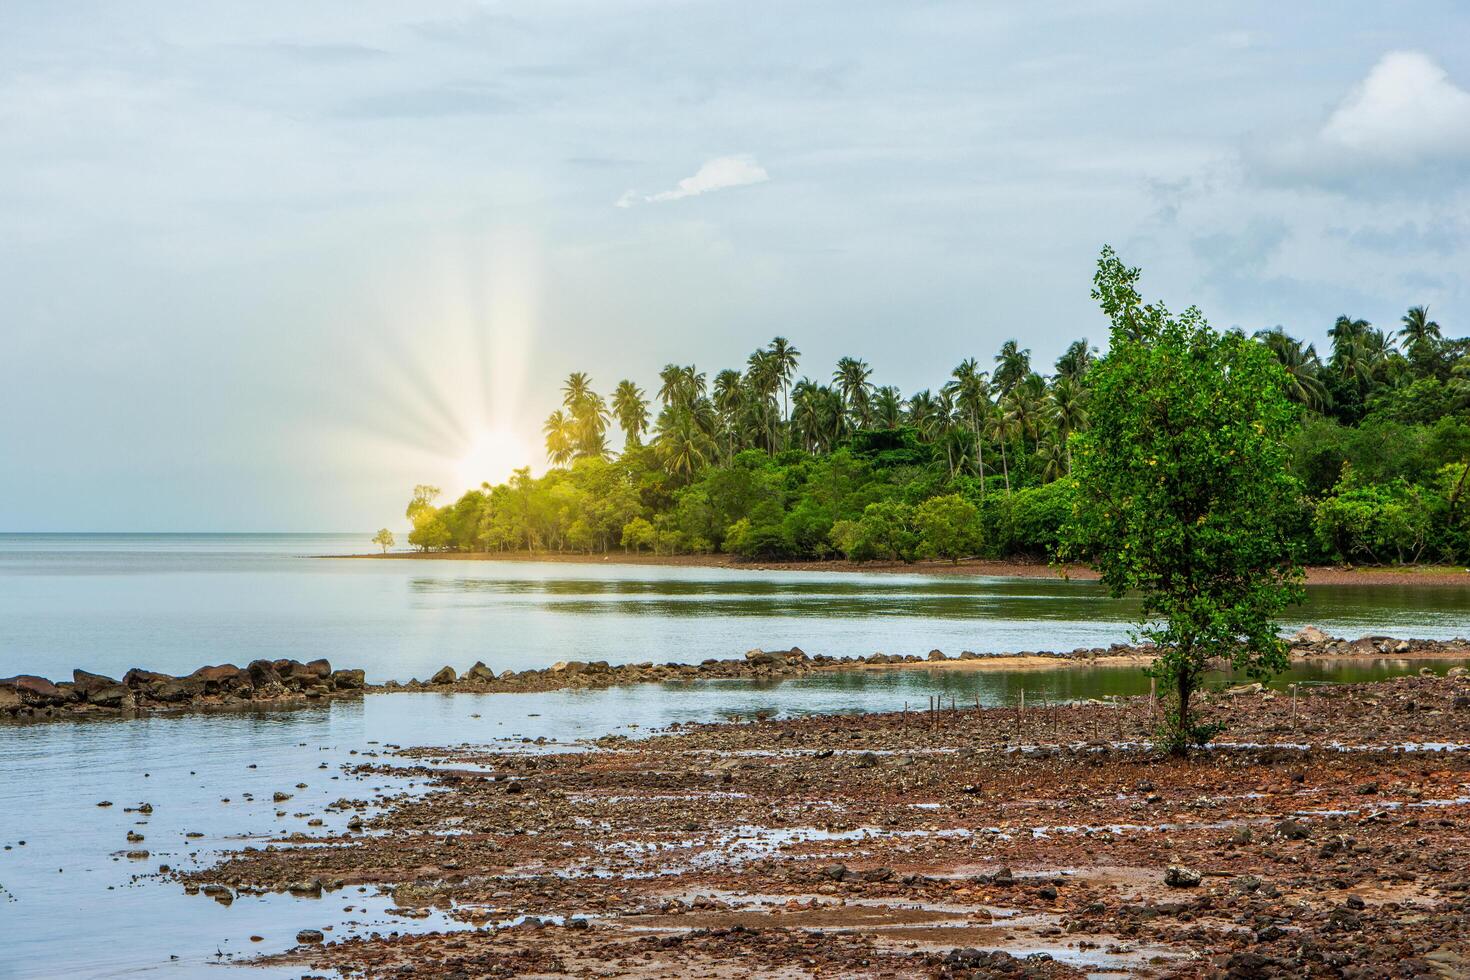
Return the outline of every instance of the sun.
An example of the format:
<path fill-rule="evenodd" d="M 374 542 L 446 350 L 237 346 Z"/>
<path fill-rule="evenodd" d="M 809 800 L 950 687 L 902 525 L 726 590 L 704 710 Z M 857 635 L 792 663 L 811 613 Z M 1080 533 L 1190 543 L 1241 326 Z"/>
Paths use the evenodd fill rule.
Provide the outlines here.
<path fill-rule="evenodd" d="M 531 460 L 521 440 L 508 430 L 492 429 L 481 432 L 471 443 L 468 449 L 455 465 L 455 477 L 462 489 L 478 488 L 483 481 L 494 484 L 504 481 L 515 468 L 529 464 Z"/>

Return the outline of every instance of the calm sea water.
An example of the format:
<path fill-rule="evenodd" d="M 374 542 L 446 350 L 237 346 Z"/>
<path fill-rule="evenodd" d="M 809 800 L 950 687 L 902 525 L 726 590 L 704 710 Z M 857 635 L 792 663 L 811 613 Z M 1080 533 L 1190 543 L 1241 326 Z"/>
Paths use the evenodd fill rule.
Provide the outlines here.
<path fill-rule="evenodd" d="M 427 676 L 446 663 L 461 669 L 481 659 L 497 670 L 539 667 L 564 659 L 687 661 L 799 645 L 810 653 L 851 654 L 1067 649 L 1127 640 L 1131 603 L 1111 600 L 1094 584 L 1059 581 L 598 565 L 434 561 L 369 561 L 307 557 L 371 550 L 364 535 L 0 535 L 0 674 L 24 672 L 67 678 L 75 666 L 116 675 L 134 666 L 183 673 L 206 663 L 244 662 L 261 657 L 329 658 L 337 666 L 363 667 L 373 681 Z M 1470 631 L 1470 589 L 1312 588 L 1308 605 L 1287 618 L 1293 624 L 1312 622 L 1348 636 L 1372 631 L 1439 639 Z"/>
<path fill-rule="evenodd" d="M 482 658 L 498 669 L 543 666 L 559 659 L 692 660 L 797 644 L 816 654 L 1070 648 L 1125 639 L 1130 606 L 1106 599 L 1095 586 L 1062 582 L 567 565 L 333 560 L 307 557 L 363 550 L 368 536 L 0 535 L 0 671 L 66 676 L 74 665 L 116 673 L 136 664 L 171 671 L 265 656 L 327 657 L 341 665 L 363 665 L 374 679 L 422 677 L 445 662 L 461 666 Z M 519 695 L 400 694 L 289 710 L 0 727 L 0 928 L 6 937 L 0 977 L 220 976 L 222 964 L 290 946 L 298 929 L 333 927 L 332 935 L 446 927 L 447 921 L 394 919 L 388 898 L 351 889 L 321 898 L 242 897 L 226 908 L 156 877 L 160 863 L 186 868 L 283 831 L 330 834 L 345 817 L 322 810 L 332 800 L 404 788 L 394 779 L 354 780 L 341 768 L 388 743 L 411 746 L 545 737 L 562 744 L 617 731 L 633 734 L 677 722 L 740 715 L 896 709 L 941 691 L 964 703 L 1012 703 L 1021 689 L 1054 700 L 1141 692 L 1147 683 L 1137 669 L 1095 668 L 1016 673 L 898 672 L 822 675 L 779 683 L 717 682 Z M 1470 598 L 1464 591 L 1400 589 L 1313 590 L 1309 607 L 1292 618 L 1352 636 L 1366 631 L 1445 638 L 1465 631 Z M 1352 681 L 1415 670 L 1416 663 L 1390 661 L 1302 669 L 1295 676 Z M 277 789 L 294 794 L 284 807 L 270 799 Z M 137 847 L 151 852 L 146 860 L 125 857 Z M 126 812 L 146 800 L 152 814 Z"/>

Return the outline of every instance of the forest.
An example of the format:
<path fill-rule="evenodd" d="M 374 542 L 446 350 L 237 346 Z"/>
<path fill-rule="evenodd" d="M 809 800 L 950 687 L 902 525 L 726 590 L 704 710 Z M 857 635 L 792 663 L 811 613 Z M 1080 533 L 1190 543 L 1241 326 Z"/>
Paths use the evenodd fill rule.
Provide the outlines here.
<path fill-rule="evenodd" d="M 1088 429 L 1089 376 L 1100 355 L 1084 338 L 1073 342 L 1046 372 L 1016 340 L 1007 340 L 988 362 L 966 358 L 934 387 L 909 393 L 875 382 L 873 367 L 857 357 L 841 357 L 826 378 L 798 374 L 801 352 L 780 336 L 736 367 L 708 374 L 694 365 L 666 364 L 652 393 L 624 379 L 605 397 L 585 372 L 570 373 L 543 430 L 550 469 L 538 478 L 522 467 L 505 484 L 484 485 L 442 505 L 437 487 L 417 486 L 407 509 L 410 545 L 423 551 L 725 553 L 746 558 L 882 560 L 1052 557 L 1075 495 L 1088 492 L 1072 478 L 1072 438 Z M 1413 306 L 1388 329 L 1345 314 L 1330 326 L 1325 354 L 1277 326 L 1252 335 L 1280 364 L 1279 382 L 1298 412 L 1286 445 L 1292 490 L 1282 531 L 1305 563 L 1368 564 L 1470 561 L 1470 523 L 1463 500 L 1470 471 L 1470 338 L 1448 338 L 1425 306 Z"/>

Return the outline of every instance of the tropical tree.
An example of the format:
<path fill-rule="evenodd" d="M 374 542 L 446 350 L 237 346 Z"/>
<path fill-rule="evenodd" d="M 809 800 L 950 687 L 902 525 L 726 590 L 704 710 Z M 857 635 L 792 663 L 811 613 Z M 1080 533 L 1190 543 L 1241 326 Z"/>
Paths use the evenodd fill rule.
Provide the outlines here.
<path fill-rule="evenodd" d="M 994 409 L 991 399 L 989 381 L 986 372 L 979 370 L 978 362 L 973 358 L 967 358 L 952 371 L 952 379 L 946 386 L 953 396 L 961 419 L 972 436 L 976 470 L 980 480 L 980 493 L 983 499 L 985 470 L 983 452 L 983 425 Z"/>
<path fill-rule="evenodd" d="M 625 436 L 625 450 L 641 446 L 641 435 L 649 429 L 649 404 L 645 397 L 645 392 L 630 380 L 622 380 L 616 388 L 612 400 L 612 410 Z"/>
<path fill-rule="evenodd" d="M 890 430 L 898 428 L 902 423 L 906 409 L 905 401 L 899 389 L 894 386 L 884 386 L 876 390 L 873 399 L 873 422 L 880 428 Z"/>
<path fill-rule="evenodd" d="M 872 423 L 872 396 L 875 386 L 869 381 L 873 370 L 861 359 L 846 356 L 839 359 L 832 379 L 840 393 L 846 410 L 857 428 L 869 428 Z"/>
<path fill-rule="evenodd" d="M 1285 529 L 1293 518 L 1301 489 L 1287 469 L 1286 439 L 1296 424 L 1298 409 L 1288 400 L 1286 375 L 1269 350 L 1237 333 L 1213 331 L 1195 307 L 1176 317 L 1160 303 L 1143 305 L 1134 287 L 1139 274 L 1104 248 L 1092 292 L 1113 324 L 1109 353 L 1091 372 L 1090 427 L 1076 436 L 1075 508 L 1063 531 L 1063 557 L 1090 560 L 1113 597 L 1136 593 L 1141 604 L 1139 634 L 1159 645 L 1151 671 L 1175 697 L 1161 735 L 1170 750 L 1181 754 L 1213 737 L 1216 728 L 1198 723 L 1191 700 L 1209 665 L 1224 660 L 1251 676 L 1264 676 L 1289 665 L 1274 619 L 1287 605 L 1302 598 L 1302 573 Z"/>
<path fill-rule="evenodd" d="M 1286 372 L 1288 379 L 1288 396 L 1295 402 L 1313 410 L 1322 411 L 1331 403 L 1330 395 L 1321 375 L 1323 368 L 1314 345 L 1306 344 L 1288 335 L 1280 325 L 1270 329 L 1259 331 L 1253 336 L 1271 351 Z"/>
<path fill-rule="evenodd" d="M 661 425 L 655 446 L 657 454 L 670 474 L 688 481 L 700 469 L 708 463 L 710 446 L 707 434 L 697 423 L 691 411 L 675 409 L 666 423 Z"/>
<path fill-rule="evenodd" d="M 795 371 L 800 353 L 785 337 L 777 336 L 771 342 L 768 349 L 769 363 L 780 388 L 782 397 L 782 421 L 789 421 L 789 406 L 787 402 L 788 388 Z"/>
<path fill-rule="evenodd" d="M 1077 375 L 1060 375 L 1053 384 L 1048 394 L 1050 417 L 1064 461 L 1065 472 L 1071 473 L 1072 467 L 1070 436 L 1085 429 L 1087 422 L 1086 406 L 1087 390 Z"/>
<path fill-rule="evenodd" d="M 1013 339 L 1005 341 L 995 359 L 996 368 L 993 373 L 993 381 L 1002 394 L 1007 394 L 1031 372 L 1030 361 L 1030 350 L 1019 348 L 1017 341 Z"/>
<path fill-rule="evenodd" d="M 372 539 L 372 543 L 380 545 L 384 554 L 395 545 L 395 537 L 392 531 L 387 528 L 381 528 Z"/>
<path fill-rule="evenodd" d="M 1073 342 L 1055 362 L 1056 377 L 1076 382 L 1082 379 L 1096 359 L 1098 349 L 1089 346 L 1086 337 Z"/>
<path fill-rule="evenodd" d="M 577 440 L 575 421 L 564 410 L 559 409 L 552 412 L 543 425 L 547 457 L 553 466 L 565 466 L 575 457 Z"/>

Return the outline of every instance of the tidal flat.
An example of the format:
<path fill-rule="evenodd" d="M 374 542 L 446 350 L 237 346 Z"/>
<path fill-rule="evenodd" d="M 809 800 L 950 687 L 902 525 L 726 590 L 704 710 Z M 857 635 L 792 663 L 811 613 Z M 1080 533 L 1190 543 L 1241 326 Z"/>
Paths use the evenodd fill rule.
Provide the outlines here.
<path fill-rule="evenodd" d="M 407 924 L 434 915 L 445 926 L 371 931 L 338 941 L 313 933 L 263 964 L 355 976 L 913 976 L 1461 976 L 1470 902 L 1470 671 L 1453 667 L 1447 676 L 1404 676 L 1368 683 L 1209 695 L 1205 714 L 1230 724 L 1220 741 L 1185 760 L 1159 754 L 1147 744 L 1158 707 L 1146 696 L 1086 704 L 966 708 L 680 725 L 647 737 L 605 736 L 583 746 L 448 746 L 405 749 L 349 766 L 356 778 L 409 777 L 422 785 L 376 802 L 341 800 L 326 807 L 340 831 L 308 840 L 279 837 L 178 876 L 186 887 L 242 894 L 381 894 Z"/>

